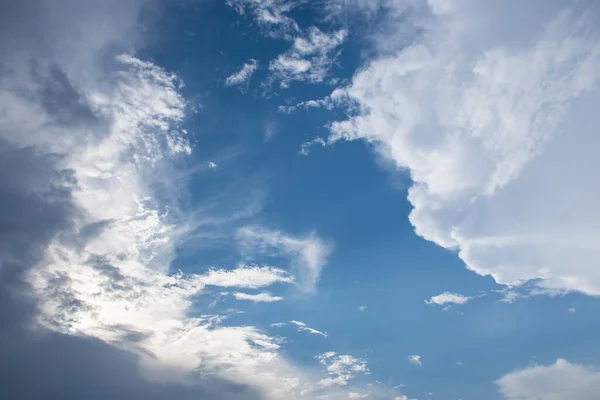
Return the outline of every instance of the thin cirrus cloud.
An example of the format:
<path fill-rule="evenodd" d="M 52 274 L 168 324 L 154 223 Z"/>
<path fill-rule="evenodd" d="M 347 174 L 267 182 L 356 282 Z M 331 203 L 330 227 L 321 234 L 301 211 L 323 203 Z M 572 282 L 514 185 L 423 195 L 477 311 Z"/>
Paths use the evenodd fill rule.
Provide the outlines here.
<path fill-rule="evenodd" d="M 303 237 L 297 237 L 278 231 L 255 226 L 249 226 L 238 229 L 237 238 L 243 251 L 250 255 L 257 254 L 287 258 L 291 263 L 292 270 L 296 277 L 296 281 L 300 289 L 307 292 L 315 291 L 321 272 L 324 267 L 333 248 L 332 244 L 320 238 L 315 232 Z"/>
<path fill-rule="evenodd" d="M 600 274 L 595 266 L 600 251 L 593 238 L 597 236 L 600 217 L 595 206 L 600 200 L 600 192 L 583 171 L 599 170 L 596 152 L 600 142 L 592 127 L 598 125 L 598 114 L 592 110 L 600 95 L 598 84 L 600 76 L 599 14 L 594 10 L 581 11 L 586 4 L 579 3 L 566 12 L 562 2 L 531 1 L 526 4 L 514 0 L 492 4 L 470 0 L 452 2 L 432 1 L 408 5 L 421 20 L 419 39 L 405 47 L 403 39 L 407 28 L 394 19 L 373 42 L 384 51 L 355 74 L 350 85 L 336 89 L 351 109 L 348 119 L 331 122 L 327 145 L 344 140 L 364 140 L 392 168 L 407 170 L 413 181 L 407 196 L 413 208 L 409 218 L 417 234 L 445 248 L 456 250 L 469 269 L 481 275 L 490 275 L 499 283 L 515 287 L 530 281 L 542 291 L 577 291 L 590 295 L 600 295 Z M 516 22 L 511 12 L 518 8 L 529 18 Z M 399 10 L 405 10 L 408 4 L 398 4 Z M 561 190 L 555 190 L 555 182 L 561 182 Z M 434 87 L 425 82 L 438 82 Z"/>

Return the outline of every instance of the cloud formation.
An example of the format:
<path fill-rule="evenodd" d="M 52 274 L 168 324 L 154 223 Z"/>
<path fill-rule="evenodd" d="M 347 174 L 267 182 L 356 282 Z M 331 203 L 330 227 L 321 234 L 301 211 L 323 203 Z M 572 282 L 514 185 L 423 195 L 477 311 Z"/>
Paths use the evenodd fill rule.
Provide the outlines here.
<path fill-rule="evenodd" d="M 225 81 L 225 85 L 230 87 L 235 86 L 240 87 L 243 91 L 247 86 L 251 78 L 256 71 L 258 67 L 258 63 L 255 59 L 251 59 L 246 63 L 244 63 L 240 70 L 227 77 Z"/>
<path fill-rule="evenodd" d="M 421 360 L 421 356 L 419 355 L 412 355 L 408 357 L 409 362 L 411 362 L 411 363 L 419 366 L 423 366 L 423 364 Z"/>
<path fill-rule="evenodd" d="M 325 337 L 329 335 L 325 332 L 323 332 L 313 328 L 309 327 L 306 323 L 300 321 L 294 320 L 292 320 L 287 323 L 283 322 L 275 323 L 271 324 L 271 327 L 283 327 L 289 324 L 293 325 L 297 327 L 298 332 L 305 332 L 309 334 L 310 335 L 314 335 L 312 334 L 319 335 Z"/>
<path fill-rule="evenodd" d="M 314 26 L 309 28 L 308 32 L 304 36 L 299 36 L 294 39 L 292 47 L 285 53 L 281 54 L 269 64 L 269 70 L 272 74 L 271 79 L 280 83 L 280 87 L 287 88 L 292 81 L 304 81 L 314 83 L 322 82 L 325 78 L 330 68 L 334 64 L 338 54 L 335 49 L 343 43 L 348 34 L 347 30 L 343 29 L 329 33 L 325 33 Z"/>
<path fill-rule="evenodd" d="M 333 385 L 338 386 L 346 386 L 349 380 L 353 379 L 358 374 L 369 374 L 369 370 L 365 361 L 349 355 L 338 354 L 334 352 L 327 352 L 317 356 L 317 358 L 321 364 L 325 366 L 328 377 L 325 378 L 318 382 L 318 385 L 322 387 L 328 387 Z"/>
<path fill-rule="evenodd" d="M 237 236 L 243 250 L 249 254 L 262 254 L 290 259 L 293 272 L 297 277 L 299 288 L 307 292 L 314 291 L 322 269 L 326 264 L 328 257 L 333 248 L 331 244 L 320 238 L 315 232 L 301 238 L 289 235 L 282 232 L 255 226 L 239 228 Z"/>
<path fill-rule="evenodd" d="M 466 303 L 473 298 L 469 297 L 456 293 L 444 292 L 444 293 L 434 296 L 429 300 L 425 300 L 425 303 L 429 305 L 435 304 L 436 305 L 445 306 L 449 304 L 456 304 L 460 305 Z"/>
<path fill-rule="evenodd" d="M 546 365 L 537 365 L 509 373 L 496 381 L 502 393 L 507 400 L 533 400 L 537 399 L 552 400 L 570 399 L 575 400 L 592 400 L 597 398 L 600 388 L 600 372 L 591 367 L 571 363 L 563 359 L 558 359 L 554 364 Z"/>
<path fill-rule="evenodd" d="M 407 197 L 413 207 L 410 218 L 417 234 L 445 248 L 455 249 L 470 269 L 482 275 L 492 275 L 497 283 L 515 286 L 531 281 L 543 289 L 577 291 L 591 295 L 600 295 L 600 275 L 594 265 L 600 254 L 592 238 L 597 236 L 600 217 L 595 211 L 600 192 L 589 180 L 589 171 L 598 169 L 596 151 L 600 144 L 592 128 L 599 123 L 593 108 L 599 98 L 600 52 L 597 9 L 584 2 L 573 4 L 568 12 L 561 1 L 532 1 L 525 5 L 514 0 L 493 4 L 471 0 L 431 1 L 411 5 L 421 33 L 407 47 L 397 35 L 405 35 L 405 26 L 394 20 L 377 40 L 382 52 L 356 74 L 348 87 L 342 88 L 352 111 L 347 119 L 331 123 L 328 144 L 343 140 L 365 140 L 388 166 L 408 172 L 413 181 Z M 529 17 L 515 22 L 512 14 L 516 8 Z"/>
<path fill-rule="evenodd" d="M 194 301 L 208 286 L 255 289 L 295 282 L 289 272 L 270 266 L 241 265 L 233 269 L 214 269 L 196 275 L 169 271 L 177 243 L 190 228 L 187 214 L 177 206 L 182 183 L 175 172 L 182 160 L 194 150 L 181 126 L 187 106 L 179 91 L 179 77 L 134 55 L 142 7 L 150 6 L 147 1 L 87 0 L 32 0 L 28 2 L 0 1 L 0 152 L 0 300 L 3 306 L 0 315 L 0 370 L 3 392 L 14 398 L 67 397 L 157 399 L 173 396 L 180 398 L 287 399 L 299 397 L 301 391 L 320 390 L 316 383 L 323 377 L 317 371 L 297 367 L 281 354 L 281 338 L 273 338 L 256 327 L 227 324 L 227 315 L 208 315 L 194 307 Z M 298 259 L 298 267 L 315 271 L 302 276 L 317 278 L 329 250 L 316 236 L 304 240 L 282 236 L 283 250 Z"/>
<path fill-rule="evenodd" d="M 232 295 L 238 300 L 244 300 L 251 301 L 255 303 L 264 302 L 275 302 L 283 300 L 283 297 L 279 296 L 274 296 L 269 293 L 265 292 L 260 293 L 256 294 L 252 294 L 237 292 Z"/>

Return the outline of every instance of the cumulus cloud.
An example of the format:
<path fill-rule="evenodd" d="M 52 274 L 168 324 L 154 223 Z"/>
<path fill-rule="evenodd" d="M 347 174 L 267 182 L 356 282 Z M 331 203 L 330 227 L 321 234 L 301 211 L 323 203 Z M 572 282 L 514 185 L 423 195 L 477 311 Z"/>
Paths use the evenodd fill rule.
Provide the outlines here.
<path fill-rule="evenodd" d="M 237 86 L 242 88 L 242 91 L 247 86 L 251 78 L 256 71 L 258 67 L 258 63 L 255 59 L 251 59 L 246 63 L 244 63 L 240 70 L 227 77 L 225 81 L 225 85 L 230 87 L 233 86 Z"/>
<path fill-rule="evenodd" d="M 444 292 L 444 293 L 434 296 L 429 300 L 425 300 L 425 303 L 430 305 L 434 304 L 436 305 L 445 306 L 449 304 L 456 304 L 460 305 L 466 303 L 473 298 L 469 297 L 456 293 Z"/>
<path fill-rule="evenodd" d="M 308 292 L 314 290 L 319 279 L 322 268 L 326 265 L 328 257 L 332 249 L 332 245 L 319 237 L 315 232 L 301 238 L 289 235 L 280 231 L 276 231 L 254 226 L 239 228 L 237 235 L 239 241 L 244 251 L 250 254 L 255 253 L 283 257 L 291 260 L 292 269 L 297 276 L 297 283 L 301 289 Z"/>
<path fill-rule="evenodd" d="M 565 2 L 537 0 L 524 4 L 516 0 L 494 3 L 466 0 L 446 2 L 433 0 L 410 5 L 419 20 L 410 45 L 396 36 L 406 34 L 405 26 L 397 19 L 385 29 L 386 34 L 378 38 L 382 52 L 353 77 L 352 83 L 343 89 L 353 111 L 347 119 L 331 123 L 328 144 L 343 140 L 365 140 L 388 166 L 408 172 L 413 182 L 407 196 L 413 208 L 409 218 L 417 234 L 445 248 L 455 249 L 470 269 L 482 275 L 490 275 L 500 284 L 518 286 L 530 280 L 543 289 L 579 291 L 591 295 L 600 295 L 600 274 L 595 264 L 600 254 L 594 239 L 598 234 L 600 214 L 596 212 L 600 191 L 590 180 L 590 173 L 599 167 L 596 155 L 600 142 L 592 127 L 598 125 L 598 115 L 593 109 L 599 98 L 600 56 L 598 10 L 587 2 L 570 3 L 572 9 L 564 10 Z M 515 21 L 513 11 L 517 9 L 525 18 Z"/>
<path fill-rule="evenodd" d="M 283 300 L 283 297 L 279 296 L 273 296 L 269 293 L 265 292 L 256 294 L 251 294 L 245 293 L 237 292 L 232 295 L 239 300 L 244 300 L 251 301 L 256 303 L 263 302 L 275 302 Z"/>
<path fill-rule="evenodd" d="M 587 366 L 571 363 L 563 359 L 558 359 L 554 364 L 546 365 L 537 365 L 509 373 L 496 381 L 502 393 L 507 400 L 560 400 L 564 399 L 581 400 L 592 400 L 597 398 L 600 390 L 600 373 L 594 368 Z"/>

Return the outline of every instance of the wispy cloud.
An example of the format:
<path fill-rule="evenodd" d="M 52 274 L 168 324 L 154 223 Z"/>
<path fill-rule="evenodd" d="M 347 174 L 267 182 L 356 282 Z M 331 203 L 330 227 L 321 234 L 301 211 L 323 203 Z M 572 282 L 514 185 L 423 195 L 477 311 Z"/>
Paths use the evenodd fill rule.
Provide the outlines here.
<path fill-rule="evenodd" d="M 357 376 L 357 374 L 370 374 L 366 361 L 353 357 L 354 356 L 340 354 L 333 352 L 326 352 L 315 357 L 319 360 L 319 362 L 326 367 L 327 377 L 318 382 L 318 385 L 322 387 L 337 386 L 346 386 L 350 380 Z"/>
<path fill-rule="evenodd" d="M 274 327 L 279 327 L 277 328 L 283 327 L 289 324 L 291 324 L 297 327 L 298 332 L 305 332 L 311 335 L 314 334 L 326 337 L 329 335 L 326 333 L 310 327 L 306 324 L 303 322 L 295 320 L 292 320 L 287 323 L 284 322 L 274 323 L 269 326 Z"/>
<path fill-rule="evenodd" d="M 249 13 L 260 26 L 264 28 L 264 32 L 269 36 L 276 38 L 288 38 L 300 30 L 296 21 L 286 15 L 304 1 L 302 0 L 227 0 L 226 4 L 241 15 Z"/>
<path fill-rule="evenodd" d="M 247 63 L 243 64 L 240 70 L 227 77 L 225 81 L 225 85 L 229 87 L 234 86 L 240 87 L 243 91 L 247 86 L 251 78 L 256 71 L 258 67 L 258 63 L 255 59 L 250 59 Z"/>
<path fill-rule="evenodd" d="M 251 266 L 241 265 L 232 270 L 216 269 L 212 269 L 205 274 L 193 278 L 204 285 L 210 285 L 222 287 L 235 287 L 255 289 L 269 286 L 275 283 L 292 283 L 293 280 L 286 271 L 277 268 L 266 266 L 261 267 L 254 265 Z"/>
<path fill-rule="evenodd" d="M 309 334 L 314 334 L 326 337 L 328 336 L 326 332 L 322 332 L 308 326 L 304 323 L 300 321 L 292 320 L 291 319 L 290 323 L 295 325 L 298 327 L 298 331 L 305 332 Z"/>
<path fill-rule="evenodd" d="M 472 297 L 468 297 L 461 294 L 448 292 L 444 292 L 444 293 L 431 297 L 430 300 L 425 300 L 425 303 L 429 305 L 434 305 L 445 306 L 449 304 L 454 304 L 461 305 L 466 303 L 472 299 Z"/>
<path fill-rule="evenodd" d="M 256 294 L 251 294 L 245 293 L 237 292 L 232 295 L 239 300 L 244 300 L 251 301 L 256 303 L 265 302 L 269 303 L 270 302 L 275 302 L 282 301 L 284 297 L 278 296 L 274 296 L 269 293 L 265 292 Z"/>
<path fill-rule="evenodd" d="M 421 356 L 419 355 L 412 355 L 408 357 L 410 363 L 420 366 L 423 366 L 423 364 L 421 360 Z"/>
<path fill-rule="evenodd" d="M 297 278 L 297 282 L 302 290 L 310 292 L 314 290 L 319 279 L 322 268 L 326 265 L 328 257 L 334 246 L 319 237 L 315 232 L 303 237 L 296 237 L 279 231 L 253 226 L 238 229 L 237 236 L 243 250 L 249 254 L 255 253 L 283 257 L 289 259 Z"/>
<path fill-rule="evenodd" d="M 287 88 L 294 81 L 305 81 L 314 83 L 323 81 L 336 59 L 338 53 L 334 50 L 343 43 L 347 36 L 348 32 L 344 29 L 329 33 L 325 33 L 313 26 L 309 30 L 305 37 L 296 37 L 292 46 L 287 52 L 280 55 L 269 64 L 269 69 L 272 81 L 278 81 L 282 88 Z"/>

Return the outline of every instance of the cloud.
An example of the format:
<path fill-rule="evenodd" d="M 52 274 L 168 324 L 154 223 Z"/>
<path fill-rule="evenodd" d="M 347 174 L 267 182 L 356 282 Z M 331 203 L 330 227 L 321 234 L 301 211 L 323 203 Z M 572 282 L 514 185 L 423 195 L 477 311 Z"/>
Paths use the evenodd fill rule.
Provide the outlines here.
<path fill-rule="evenodd" d="M 322 82 L 325 78 L 329 70 L 337 58 L 337 53 L 333 51 L 343 43 L 347 36 L 348 32 L 344 29 L 329 33 L 324 33 L 319 28 L 312 26 L 305 35 L 305 37 L 299 36 L 294 39 L 292 47 L 285 53 L 281 54 L 269 64 L 269 69 L 272 81 L 279 81 L 282 88 L 287 88 L 294 81 L 305 81 L 313 83 Z"/>
<path fill-rule="evenodd" d="M 301 148 L 299 154 L 305 156 L 309 155 L 311 147 L 318 144 L 319 145 L 325 148 L 326 144 L 325 140 L 320 137 L 316 137 L 316 138 L 310 141 L 306 142 L 301 145 Z"/>
<path fill-rule="evenodd" d="M 219 167 L 218 166 L 215 162 L 211 161 L 210 160 L 207 164 L 209 169 L 214 170 L 215 170 Z"/>
<path fill-rule="evenodd" d="M 255 253 L 281 257 L 290 259 L 293 270 L 297 277 L 297 283 L 302 290 L 309 292 L 314 290 L 318 281 L 322 268 L 326 265 L 328 257 L 333 248 L 331 244 L 321 239 L 316 233 L 312 233 L 305 237 L 301 238 L 288 235 L 280 231 L 276 231 L 254 226 L 239 228 L 237 235 L 240 244 L 245 252 L 250 254 Z"/>
<path fill-rule="evenodd" d="M 289 324 L 295 325 L 297 328 L 298 332 L 305 332 L 312 336 L 314 334 L 326 337 L 329 335 L 325 332 L 323 332 L 310 327 L 306 324 L 303 322 L 295 320 L 292 320 L 287 323 L 284 322 L 274 323 L 269 326 L 280 328 L 278 327 L 283 327 Z"/>
<path fill-rule="evenodd" d="M 362 305 L 358 307 L 358 309 L 361 313 L 362 312 L 366 311 L 367 307 L 366 305 Z"/>
<path fill-rule="evenodd" d="M 291 319 L 290 323 L 295 325 L 298 327 L 298 331 L 301 332 L 306 332 L 309 334 L 314 334 L 326 337 L 328 336 L 326 332 L 322 332 L 318 330 L 312 328 L 308 326 L 304 323 L 300 321 L 292 320 Z"/>
<path fill-rule="evenodd" d="M 576 309 L 574 308 L 569 308 L 568 311 L 570 313 L 575 313 L 576 311 Z"/>
<path fill-rule="evenodd" d="M 423 364 L 421 360 L 421 356 L 419 355 L 412 355 L 408 357 L 409 361 L 410 362 L 414 364 L 419 366 L 423 366 Z"/>
<path fill-rule="evenodd" d="M 347 355 L 343 355 L 332 352 L 326 352 L 315 357 L 319 360 L 319 362 L 326 367 L 327 377 L 318 382 L 318 385 L 322 387 L 328 387 L 333 385 L 338 386 L 346 386 L 350 380 L 354 379 L 358 373 L 368 374 L 369 370 L 367 367 L 366 361 Z"/>
<path fill-rule="evenodd" d="M 344 88 L 352 111 L 347 119 L 331 123 L 328 144 L 343 140 L 366 140 L 389 168 L 406 171 L 414 181 L 407 195 L 413 209 L 409 217 L 417 234 L 445 248 L 456 250 L 468 268 L 482 275 L 490 275 L 499 283 L 516 287 L 530 280 L 543 289 L 577 291 L 591 295 L 600 295 L 600 274 L 594 264 L 600 254 L 592 238 L 598 235 L 600 213 L 595 212 L 600 195 L 596 185 L 590 184 L 589 173 L 599 168 L 595 150 L 600 143 L 592 127 L 598 125 L 598 114 L 593 110 L 599 99 L 600 52 L 597 10 L 585 2 L 573 3 L 570 11 L 564 11 L 565 3 L 558 1 L 532 1 L 525 5 L 515 0 L 492 4 L 471 0 L 418 2 L 412 11 L 420 28 L 413 31 L 411 43 L 397 37 L 406 38 L 406 25 L 393 18 L 377 41 L 382 52 L 355 74 L 350 85 Z M 515 22 L 514 11 L 517 7 L 524 18 Z"/>
<path fill-rule="evenodd" d="M 256 71 L 258 67 L 258 63 L 255 59 L 251 59 L 246 63 L 244 63 L 240 70 L 227 77 L 225 81 L 225 85 L 230 87 L 235 86 L 242 87 L 247 86 L 252 76 Z"/>
<path fill-rule="evenodd" d="M 365 398 L 369 397 L 369 393 L 363 394 L 356 392 L 349 392 L 348 394 L 348 398 L 351 399 L 358 399 Z"/>
<path fill-rule="evenodd" d="M 233 294 L 236 299 L 241 300 L 246 300 L 251 301 L 256 303 L 263 302 L 275 302 L 283 300 L 283 297 L 277 296 L 273 296 L 269 293 L 265 292 L 256 294 L 250 294 L 237 292 Z"/>
<path fill-rule="evenodd" d="M 600 389 L 600 372 L 591 367 L 570 363 L 563 359 L 558 359 L 553 365 L 536 365 L 510 373 L 499 379 L 496 383 L 507 400 L 534 400 L 538 399 L 551 400 L 571 399 L 576 400 L 595 400 Z"/>
<path fill-rule="evenodd" d="M 469 297 L 456 293 L 445 292 L 439 295 L 434 296 L 429 300 L 424 302 L 429 305 L 433 304 L 437 305 L 444 306 L 448 304 L 456 304 L 460 305 L 466 303 L 473 298 Z"/>
<path fill-rule="evenodd" d="M 304 388 L 315 388 L 322 377 L 315 369 L 296 367 L 281 351 L 282 338 L 271 337 L 257 327 L 226 324 L 227 314 L 205 315 L 193 302 L 209 286 L 255 289 L 294 281 L 288 272 L 272 267 L 243 265 L 233 269 L 212 269 L 203 274 L 171 273 L 170 268 L 178 244 L 190 229 L 189 215 L 177 206 L 180 194 L 179 164 L 193 150 L 181 125 L 185 119 L 186 102 L 179 92 L 182 83 L 177 76 L 132 54 L 140 40 L 137 29 L 142 8 L 152 5 L 144 1 L 89 0 L 33 0 L 26 2 L 0 1 L 0 102 L 4 108 L 0 116 L 0 316 L 0 382 L 10 398 L 64 398 L 68 397 L 152 399 L 166 398 L 297 399 Z M 310 268 L 320 271 L 325 251 L 318 237 L 309 236 L 306 242 L 283 236 L 284 247 Z"/>
<path fill-rule="evenodd" d="M 235 270 L 212 269 L 205 274 L 192 278 L 196 282 L 205 285 L 210 285 L 222 287 L 235 287 L 255 289 L 262 288 L 277 283 L 292 283 L 293 280 L 286 271 L 272 267 L 265 267 L 240 265 Z"/>
<path fill-rule="evenodd" d="M 227 0 L 226 4 L 242 16 L 249 12 L 255 20 L 265 31 L 266 35 L 276 38 L 288 38 L 293 34 L 299 31 L 298 23 L 286 15 L 300 4 L 303 0 Z"/>

